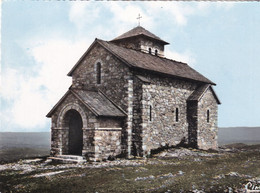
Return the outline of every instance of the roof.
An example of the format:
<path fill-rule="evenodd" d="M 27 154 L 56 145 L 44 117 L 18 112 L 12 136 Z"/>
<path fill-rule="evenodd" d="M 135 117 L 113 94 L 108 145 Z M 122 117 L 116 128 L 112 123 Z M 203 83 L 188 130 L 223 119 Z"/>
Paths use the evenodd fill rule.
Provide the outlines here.
<path fill-rule="evenodd" d="M 95 111 L 98 116 L 107 116 L 124 117 L 125 115 L 125 113 L 117 106 L 102 93 L 100 92 L 94 91 L 78 90 L 74 90 L 75 94 L 76 94 L 88 105 Z"/>
<path fill-rule="evenodd" d="M 143 52 L 125 48 L 117 45 L 111 42 L 104 41 L 99 39 L 95 39 L 95 40 L 84 54 L 74 66 L 68 74 L 68 76 L 72 76 L 74 71 L 83 59 L 94 46 L 94 45 L 99 44 L 120 60 L 131 68 L 139 69 L 144 70 L 150 72 L 154 72 L 175 77 L 176 78 L 186 79 L 216 85 L 216 84 L 208 79 L 185 63 L 180 62 L 173 60 L 156 56 Z"/>
<path fill-rule="evenodd" d="M 164 45 L 169 44 L 169 43 L 161 39 L 157 36 L 150 32 L 144 28 L 140 26 L 138 26 L 129 31 L 119 36 L 112 40 L 110 41 L 114 42 L 112 41 L 117 41 L 128 38 L 132 37 L 141 36 L 145 36 L 156 40 L 164 44 Z"/>
<path fill-rule="evenodd" d="M 113 43 L 101 40 L 97 40 L 98 42 L 99 43 L 114 55 L 116 56 L 131 67 L 161 73 L 176 77 L 188 79 L 198 81 L 215 85 L 215 83 L 214 83 L 193 69 L 188 65 L 185 63 L 180 62 L 173 60 L 156 56 L 146 53 L 138 51 L 132 49 L 128 49 L 114 44 Z"/>
<path fill-rule="evenodd" d="M 47 115 L 47 117 L 51 117 L 53 113 L 54 113 L 58 106 L 60 106 L 66 97 L 70 94 L 71 94 L 78 99 L 92 112 L 97 116 L 112 117 L 124 117 L 127 115 L 126 114 L 121 108 L 116 105 L 102 93 L 99 91 L 92 91 L 77 89 L 71 89 L 66 92 L 66 93 L 60 100 Z"/>
<path fill-rule="evenodd" d="M 189 97 L 187 100 L 190 101 L 200 101 L 200 100 L 206 92 L 208 89 L 212 89 L 211 90 L 218 104 L 222 104 L 221 103 L 216 94 L 214 90 L 210 84 L 205 84 L 198 86 L 195 90 Z"/>

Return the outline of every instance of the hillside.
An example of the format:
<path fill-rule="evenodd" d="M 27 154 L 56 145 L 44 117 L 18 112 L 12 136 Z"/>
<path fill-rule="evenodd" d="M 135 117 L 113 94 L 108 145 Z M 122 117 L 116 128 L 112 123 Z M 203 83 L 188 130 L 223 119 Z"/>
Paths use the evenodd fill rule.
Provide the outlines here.
<path fill-rule="evenodd" d="M 259 186 L 260 176 L 260 145 L 249 146 L 238 144 L 232 146 L 228 146 L 218 152 L 202 151 L 198 150 L 181 148 L 169 149 L 158 154 L 151 158 L 119 159 L 112 161 L 81 164 L 58 164 L 52 163 L 44 159 L 22 160 L 12 163 L 0 165 L 0 192 L 35 192 L 39 193 L 44 192 L 49 193 L 64 192 L 100 192 L 121 192 L 189 192 L 199 193 L 208 192 L 220 193 L 227 192 L 241 192 L 245 190 L 245 186 L 250 183 L 255 186 Z"/>
<path fill-rule="evenodd" d="M 34 157 L 45 156 L 49 155 L 50 149 L 50 133 L 48 132 L 0 132 L 0 163 L 4 161 L 12 161 L 21 159 L 26 158 Z"/>
<path fill-rule="evenodd" d="M 223 128 L 219 128 L 218 139 L 219 145 L 230 144 L 236 143 L 255 144 L 260 144 L 260 127 L 221 127 Z"/>
<path fill-rule="evenodd" d="M 49 155 L 50 149 L 50 143 L 51 139 L 50 132 L 0 132 L 0 161 L 9 161 L 18 160 L 24 158 L 36 157 L 41 156 L 45 156 Z M 218 141 L 220 146 L 227 144 L 239 143 L 250 144 L 260 144 L 260 127 L 227 127 L 225 128 L 219 128 Z"/>

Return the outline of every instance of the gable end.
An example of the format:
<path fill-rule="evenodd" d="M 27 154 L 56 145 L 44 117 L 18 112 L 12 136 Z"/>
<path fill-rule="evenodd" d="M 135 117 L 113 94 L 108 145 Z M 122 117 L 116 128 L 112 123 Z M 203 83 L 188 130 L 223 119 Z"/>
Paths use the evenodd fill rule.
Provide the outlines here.
<path fill-rule="evenodd" d="M 197 101 L 197 102 L 201 100 L 206 92 L 207 92 L 208 89 L 210 89 L 217 103 L 217 104 L 221 104 L 221 103 L 216 94 L 214 90 L 210 84 L 203 84 L 205 85 L 201 85 L 197 87 L 195 91 L 191 94 L 187 100 L 188 101 Z"/>

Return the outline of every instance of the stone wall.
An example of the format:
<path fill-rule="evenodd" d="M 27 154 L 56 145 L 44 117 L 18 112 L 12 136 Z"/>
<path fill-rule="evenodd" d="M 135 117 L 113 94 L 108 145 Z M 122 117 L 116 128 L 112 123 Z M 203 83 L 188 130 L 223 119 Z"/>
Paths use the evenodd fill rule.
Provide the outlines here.
<path fill-rule="evenodd" d="M 110 158 L 114 158 L 119 155 L 121 154 L 121 132 L 122 128 L 96 128 L 94 132 L 95 134 L 94 138 L 95 152 L 95 156 L 93 160 L 96 161 L 100 161 L 105 160 Z"/>
<path fill-rule="evenodd" d="M 159 51 L 158 52 L 158 56 L 164 56 L 164 45 L 161 43 L 154 41 L 149 40 L 148 38 L 140 37 L 135 37 L 133 38 L 126 39 L 119 41 L 115 42 L 115 44 L 116 44 L 123 47 L 137 50 L 142 51 L 146 53 L 149 53 L 149 48 L 151 48 L 153 56 L 155 54 L 155 50 Z"/>
<path fill-rule="evenodd" d="M 103 117 L 99 117 L 101 118 L 97 118 L 96 128 L 116 128 L 120 127 L 120 129 L 123 125 L 123 123 L 121 119 L 115 118 Z"/>
<path fill-rule="evenodd" d="M 131 145 L 132 141 L 131 134 L 132 136 L 132 110 L 133 112 L 132 106 L 133 78 L 132 73 L 127 66 L 109 52 L 102 47 L 98 44 L 96 44 L 83 59 L 80 64 L 73 73 L 72 77 L 73 81 L 72 87 L 74 88 L 95 89 L 99 89 L 111 100 L 117 105 L 123 109 L 128 115 L 126 118 L 125 123 L 122 127 L 122 151 L 130 156 Z M 96 65 L 99 61 L 101 64 L 101 84 L 97 84 L 96 77 Z"/>
<path fill-rule="evenodd" d="M 52 116 L 51 136 L 51 155 L 55 155 L 68 154 L 68 140 L 69 128 L 65 120 L 65 116 L 68 111 L 72 109 L 76 110 L 81 116 L 83 124 L 83 150 L 82 152 L 83 154 L 90 151 L 94 151 L 92 150 L 94 149 L 88 146 L 92 143 L 88 141 L 90 137 L 90 136 L 87 131 L 88 129 L 93 128 L 94 128 L 94 123 L 90 121 L 95 117 L 93 113 L 86 108 L 84 104 L 71 94 L 68 94 L 66 98 L 63 101 L 62 105 L 58 106 L 55 112 Z"/>
<path fill-rule="evenodd" d="M 115 44 L 119 46 L 124 47 L 130 49 L 132 49 L 140 51 L 141 45 L 140 36 L 139 38 L 133 37 L 135 38 L 131 38 L 120 40 L 113 42 Z"/>
<path fill-rule="evenodd" d="M 98 44 L 96 44 L 83 59 L 79 65 L 75 70 L 72 75 L 72 88 L 82 88 L 91 90 L 100 89 L 105 95 L 119 106 L 125 111 L 127 112 L 128 104 L 127 106 L 128 95 L 127 90 L 128 92 L 128 80 L 132 78 L 131 76 L 132 74 L 127 66 L 124 64 L 109 52 L 102 47 Z M 101 84 L 97 84 L 97 80 L 96 76 L 97 74 L 96 69 L 96 65 L 99 61 L 101 64 Z"/>
<path fill-rule="evenodd" d="M 190 145 L 194 145 L 204 149 L 208 147 L 213 148 L 217 148 L 217 104 L 213 95 L 209 90 L 197 104 L 186 103 L 188 98 L 197 86 L 197 83 L 165 77 L 157 74 L 148 73 L 137 71 L 132 72 L 129 68 L 118 59 L 98 44 L 95 44 L 72 74 L 72 88 L 95 90 L 99 89 L 111 100 L 123 110 L 126 112 L 127 116 L 124 120 L 115 118 L 98 118 L 90 111 L 76 98 L 69 94 L 63 101 L 52 116 L 52 155 L 68 153 L 68 126 L 64 125 L 63 120 L 65 114 L 69 109 L 73 109 L 79 112 L 82 118 L 83 124 L 83 146 L 82 155 L 90 159 L 100 160 L 115 156 L 119 154 L 129 155 L 133 154 L 141 156 L 149 154 L 151 150 L 159 148 L 163 146 L 170 146 L 190 142 Z M 96 63 L 101 62 L 101 84 L 97 83 Z M 142 75 L 147 81 L 143 81 L 134 75 Z M 208 109 L 210 113 L 210 120 L 208 123 L 206 113 Z M 152 46 L 148 40 L 146 46 Z M 191 119 L 186 117 L 194 117 Z"/>
<path fill-rule="evenodd" d="M 141 102 L 142 100 L 142 85 L 144 84 L 140 79 L 135 76 L 134 75 L 133 90 L 134 88 L 133 96 L 134 100 L 133 101 L 133 134 L 132 132 L 133 140 L 132 151 L 134 156 L 143 156 L 142 141 L 142 118 L 141 110 L 142 106 Z"/>
<path fill-rule="evenodd" d="M 122 151 L 121 151 L 124 146 L 122 144 L 123 137 L 122 136 L 122 128 L 123 122 L 122 118 L 96 117 L 91 117 L 93 118 L 89 119 L 89 123 L 92 123 L 92 127 L 85 130 L 84 135 L 85 139 L 84 140 L 85 154 L 82 154 L 88 159 L 94 161 L 100 161 L 106 159 L 110 157 L 115 157 L 118 155 L 122 154 Z"/>
<path fill-rule="evenodd" d="M 201 100 L 199 101 L 198 106 L 198 148 L 203 149 L 217 149 L 218 147 L 217 139 L 218 133 L 217 120 L 218 108 L 216 100 L 212 93 L 211 89 L 209 88 L 203 96 Z M 207 118 L 207 111 L 209 111 L 209 117 L 207 121 Z"/>
<path fill-rule="evenodd" d="M 141 50 L 147 52 L 145 53 L 149 53 L 149 48 L 151 48 L 152 54 L 153 55 L 155 55 L 155 50 L 159 51 L 157 53 L 157 55 L 163 57 L 164 55 L 164 45 L 161 44 L 154 41 L 151 41 L 147 39 L 142 39 L 141 42 Z"/>
<path fill-rule="evenodd" d="M 140 135 L 142 139 L 142 149 L 144 154 L 149 154 L 152 149 L 156 149 L 167 145 L 169 146 L 176 145 L 182 143 L 187 143 L 188 139 L 187 105 L 186 100 L 195 89 L 197 85 L 191 82 L 162 77 L 150 74 L 145 76 L 152 83 L 148 84 L 142 84 L 141 110 L 141 116 L 142 122 L 141 126 L 142 134 Z M 178 116 L 178 120 L 176 120 L 176 116 Z M 175 111 L 178 107 L 178 112 Z"/>
<path fill-rule="evenodd" d="M 77 111 L 81 116 L 83 124 L 83 144 L 82 155 L 88 159 L 93 160 L 99 160 L 106 159 L 110 156 L 115 156 L 121 154 L 122 128 L 123 123 L 122 119 L 117 118 L 113 118 L 103 117 L 98 118 L 90 111 L 75 97 L 71 94 L 68 94 L 61 105 L 57 108 L 55 112 L 52 116 L 52 126 L 51 130 L 52 134 L 51 143 L 51 155 L 56 156 L 54 155 L 68 154 L 69 140 L 69 127 L 66 123 L 66 113 L 72 109 Z"/>

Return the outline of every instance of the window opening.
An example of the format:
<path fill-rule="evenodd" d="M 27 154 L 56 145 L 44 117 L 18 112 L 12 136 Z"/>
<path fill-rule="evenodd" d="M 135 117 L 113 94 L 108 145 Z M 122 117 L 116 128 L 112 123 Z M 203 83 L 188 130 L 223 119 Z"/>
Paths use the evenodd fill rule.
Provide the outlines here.
<path fill-rule="evenodd" d="M 207 110 L 207 121 L 209 124 L 209 119 L 210 113 L 209 115 L 209 110 Z"/>
<path fill-rule="evenodd" d="M 149 116 L 149 120 L 152 121 L 152 106 L 150 104 L 150 109 L 149 113 L 150 111 Z"/>
<path fill-rule="evenodd" d="M 176 108 L 176 114 L 175 115 L 176 117 L 175 118 L 177 123 L 179 120 L 179 110 L 180 109 Z"/>
<path fill-rule="evenodd" d="M 158 50 L 156 48 L 155 52 L 155 56 L 158 56 Z"/>
<path fill-rule="evenodd" d="M 149 48 L 149 54 L 153 53 L 152 52 L 151 48 Z"/>
<path fill-rule="evenodd" d="M 97 80 L 97 84 L 101 84 L 101 64 L 99 61 L 96 65 L 96 70 Z"/>

